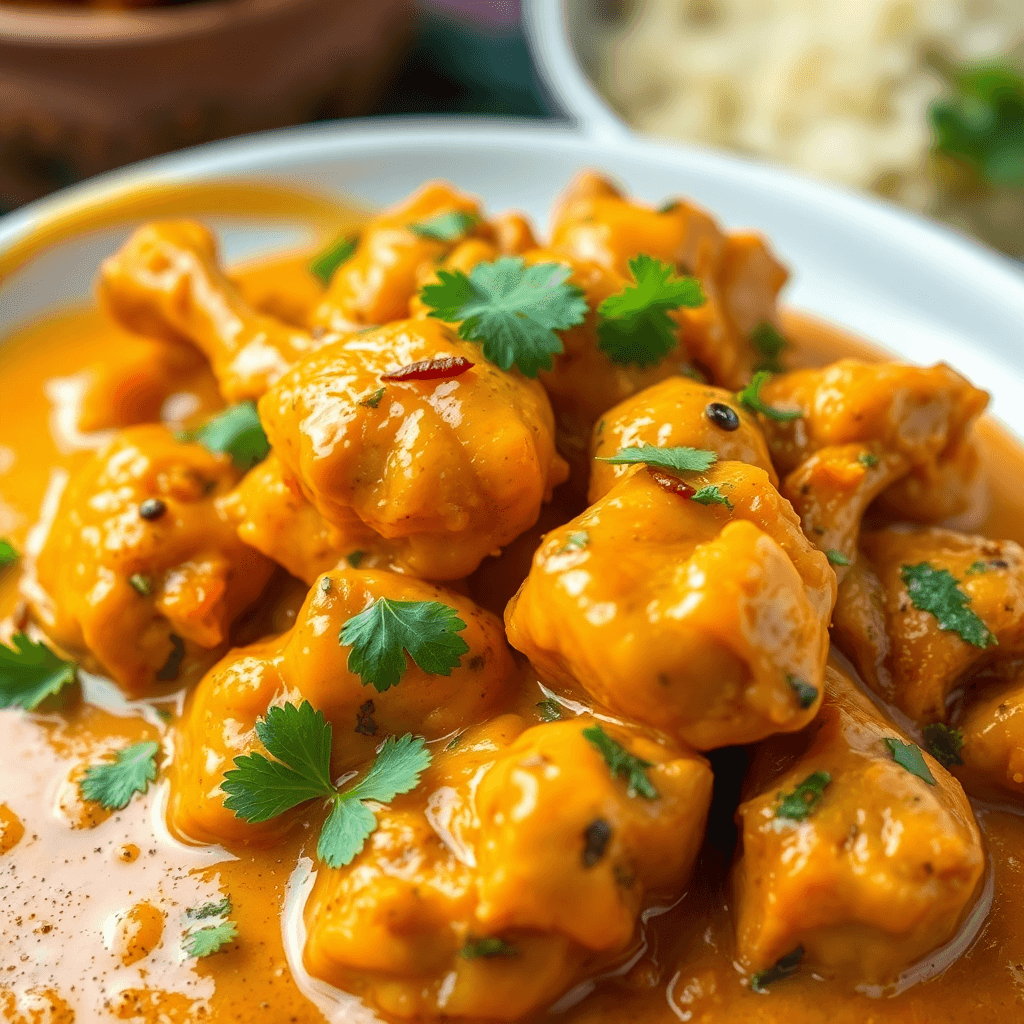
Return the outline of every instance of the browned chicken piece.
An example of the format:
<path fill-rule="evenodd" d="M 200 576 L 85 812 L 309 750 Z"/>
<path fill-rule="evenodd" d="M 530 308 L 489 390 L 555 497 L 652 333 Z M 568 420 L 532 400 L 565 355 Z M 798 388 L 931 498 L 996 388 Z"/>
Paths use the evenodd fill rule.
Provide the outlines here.
<path fill-rule="evenodd" d="M 996 659 L 1004 659 L 1024 650 L 1024 550 L 1012 541 L 995 541 L 934 528 L 927 529 L 891 528 L 863 535 L 857 563 L 842 582 L 834 616 L 834 640 L 853 661 L 869 687 L 920 724 L 946 720 L 948 697 L 967 674 Z"/>
<path fill-rule="evenodd" d="M 805 532 L 822 551 L 833 552 L 840 580 L 855 556 L 861 520 L 871 502 L 879 498 L 894 518 L 918 522 L 938 522 L 966 510 L 980 462 L 970 431 L 989 398 L 944 363 L 926 369 L 895 363 L 867 363 L 845 358 L 822 369 L 802 370 L 775 376 L 760 390 L 763 403 L 782 412 L 799 411 L 800 416 L 785 422 L 761 415 L 772 456 L 783 479 L 781 490 L 800 515 Z"/>
<path fill-rule="evenodd" d="M 343 568 L 321 576 L 309 592 L 293 626 L 283 634 L 232 651 L 206 674 L 191 698 L 178 734 L 169 808 L 170 822 L 176 831 L 196 841 L 233 844 L 270 843 L 295 825 L 295 814 L 262 823 L 249 823 L 224 807 L 223 779 L 236 757 L 260 748 L 254 726 L 273 704 L 310 702 L 333 727 L 332 777 L 336 778 L 369 760 L 386 736 L 411 732 L 433 741 L 484 717 L 515 683 L 513 659 L 503 639 L 501 620 L 460 595 L 396 573 Z M 437 602 L 453 609 L 465 626 L 456 633 L 468 648 L 448 675 L 426 671 L 410 658 L 398 683 L 380 691 L 349 666 L 352 647 L 341 642 L 341 631 L 347 622 L 383 598 L 391 602 Z"/>
<path fill-rule="evenodd" d="M 426 579 L 447 580 L 469 575 L 486 556 L 512 541 L 535 522 L 553 487 L 564 480 L 568 470 L 554 449 L 552 412 L 542 386 L 515 373 L 506 373 L 484 359 L 478 346 L 459 339 L 451 328 L 432 318 L 397 322 L 324 349 L 296 365 L 260 402 L 260 417 L 281 464 L 327 523 L 343 532 L 351 527 L 354 516 L 391 545 L 395 567 Z"/>
<path fill-rule="evenodd" d="M 1024 667 L 1018 662 L 1007 666 L 1003 672 L 982 673 L 972 680 L 974 692 L 956 721 L 961 747 L 954 738 L 951 746 L 948 739 L 958 735 L 947 733 L 937 739 L 948 759 L 952 761 L 951 770 L 971 794 L 1001 800 L 1011 795 L 1018 803 L 1024 798 Z"/>
<path fill-rule="evenodd" d="M 297 359 L 321 346 L 324 340 L 253 309 L 219 267 L 216 239 L 207 227 L 189 220 L 150 223 L 135 232 L 117 254 L 103 263 L 97 283 L 98 298 L 110 316 L 129 331 L 156 339 L 193 345 L 207 356 L 226 400 L 233 402 L 261 396 Z"/>
<path fill-rule="evenodd" d="M 126 429 L 85 465 L 65 490 L 45 542 L 23 587 L 35 618 L 57 645 L 115 680 L 129 695 L 140 696 L 165 681 L 190 679 L 207 667 L 228 639 L 231 622 L 259 597 L 273 570 L 272 563 L 239 540 L 229 520 L 218 511 L 217 500 L 236 484 L 238 475 L 227 456 L 212 454 L 197 444 L 180 444 L 163 426 L 147 425 Z"/>
<path fill-rule="evenodd" d="M 772 486 L 764 470 L 738 462 L 720 462 L 701 474 L 686 474 L 686 481 L 648 468 L 621 481 L 583 514 L 547 535 L 535 555 L 530 574 L 506 610 L 506 627 L 511 645 L 525 653 L 544 681 L 567 692 L 583 691 L 614 712 L 668 731 L 698 749 L 753 742 L 776 732 L 799 730 L 815 716 L 828 649 L 827 623 L 835 598 L 835 578 L 824 556 L 807 541 L 792 510 Z M 724 500 L 704 505 L 693 498 L 704 487 Z"/>
<path fill-rule="evenodd" d="M 802 961 L 803 969 L 851 983 L 885 984 L 952 937 L 975 900 L 986 862 L 978 826 L 959 782 L 890 723 L 838 668 L 830 664 L 826 673 L 826 697 L 816 722 L 807 730 L 806 750 L 794 758 L 770 740 L 756 754 L 747 782 L 749 797 L 737 810 L 743 845 L 733 878 L 738 960 L 751 973 L 766 971 L 785 957 Z"/>
<path fill-rule="evenodd" d="M 595 503 L 621 479 L 638 471 L 638 466 L 608 463 L 600 459 L 615 455 L 620 449 L 650 445 L 661 448 L 684 446 L 715 452 L 721 460 L 745 462 L 763 469 L 774 487 L 778 487 L 778 479 L 771 461 L 763 432 L 755 416 L 738 403 L 734 393 L 683 377 L 671 377 L 642 391 L 611 409 L 595 426 L 591 442 L 591 462 L 588 500 Z"/>
<path fill-rule="evenodd" d="M 321 868 L 306 907 L 306 963 L 313 974 L 359 995 L 388 1015 L 400 1018 L 518 1020 L 556 998 L 589 973 L 619 963 L 633 948 L 640 912 L 655 899 L 670 902 L 685 891 L 703 837 L 712 784 L 711 770 L 702 758 L 634 727 L 605 724 L 599 728 L 623 755 L 637 757 L 647 766 L 635 781 L 613 773 L 606 758 L 587 736 L 598 724 L 588 716 L 524 729 L 520 717 L 504 716 L 468 731 L 453 750 L 439 750 L 417 789 L 378 812 L 378 828 L 352 864 L 340 869 Z"/>
<path fill-rule="evenodd" d="M 445 182 L 431 182 L 403 202 L 369 220 L 360 230 L 354 253 L 335 270 L 324 298 L 313 314 L 313 323 L 329 330 L 346 332 L 388 323 L 409 316 L 410 303 L 425 278 L 457 246 L 468 238 L 480 241 L 499 254 L 519 253 L 536 244 L 528 224 L 520 214 L 510 214 L 491 222 L 483 221 L 478 200 L 459 192 Z M 431 227 L 447 215 L 456 215 L 441 231 Z"/>

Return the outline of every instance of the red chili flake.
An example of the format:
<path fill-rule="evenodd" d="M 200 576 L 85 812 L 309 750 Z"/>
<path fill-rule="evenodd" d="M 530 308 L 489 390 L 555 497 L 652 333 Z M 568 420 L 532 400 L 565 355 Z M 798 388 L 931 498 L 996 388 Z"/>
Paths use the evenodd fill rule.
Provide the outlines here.
<path fill-rule="evenodd" d="M 389 373 L 381 375 L 380 380 L 387 382 L 392 382 L 410 380 L 431 380 L 456 377 L 464 373 L 476 364 L 461 356 L 451 356 L 427 360 L 419 361 L 402 367 Z"/>
<path fill-rule="evenodd" d="M 696 489 L 678 478 L 655 467 L 647 466 L 647 470 L 656 483 L 666 490 L 685 498 L 690 498 L 696 493 Z"/>

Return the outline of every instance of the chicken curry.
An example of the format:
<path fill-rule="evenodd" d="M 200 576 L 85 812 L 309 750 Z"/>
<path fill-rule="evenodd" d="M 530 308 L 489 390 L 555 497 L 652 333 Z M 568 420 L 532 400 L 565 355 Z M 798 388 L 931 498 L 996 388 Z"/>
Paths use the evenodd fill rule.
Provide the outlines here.
<path fill-rule="evenodd" d="M 687 200 L 651 209 L 594 172 L 581 175 L 558 201 L 547 241 L 520 214 L 491 215 L 447 183 L 431 183 L 314 255 L 226 269 L 211 230 L 193 220 L 146 223 L 98 268 L 95 307 L 33 325 L 4 342 L 5 413 L 0 421 L 0 743 L 0 1019 L 14 1024 L 434 1021 L 701 1022 L 957 1024 L 1024 1020 L 1024 452 L 983 414 L 988 396 L 948 366 L 905 366 L 777 302 L 788 273 L 759 234 L 729 232 Z"/>

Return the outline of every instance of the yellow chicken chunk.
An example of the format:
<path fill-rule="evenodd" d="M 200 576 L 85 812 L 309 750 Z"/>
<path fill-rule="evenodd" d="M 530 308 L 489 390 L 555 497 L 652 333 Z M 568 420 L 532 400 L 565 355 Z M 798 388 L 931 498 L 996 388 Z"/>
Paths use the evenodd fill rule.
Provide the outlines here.
<path fill-rule="evenodd" d="M 335 777 L 367 760 L 386 735 L 413 732 L 433 740 L 482 717 L 512 684 L 514 666 L 503 637 L 500 620 L 458 595 L 394 573 L 345 569 L 324 574 L 310 590 L 292 629 L 277 637 L 235 650 L 209 671 L 192 696 L 178 740 L 170 804 L 170 822 L 177 832 L 202 842 L 266 842 L 295 822 L 291 815 L 263 824 L 249 824 L 224 808 L 220 786 L 235 757 L 259 748 L 254 726 L 272 704 L 310 702 L 333 725 L 335 742 L 332 766 Z M 457 633 L 469 647 L 449 676 L 429 673 L 410 659 L 399 683 L 381 692 L 348 668 L 351 647 L 340 644 L 340 632 L 345 623 L 383 597 L 391 601 L 436 601 L 454 609 L 466 626 Z"/>
<path fill-rule="evenodd" d="M 166 341 L 192 344 L 207 356 L 225 398 L 231 402 L 258 397 L 299 358 L 319 347 L 325 341 L 253 309 L 219 267 L 216 241 L 210 230 L 192 220 L 150 223 L 136 231 L 116 254 L 103 263 L 97 283 L 98 297 L 110 316 L 124 328 L 138 334 Z"/>
<path fill-rule="evenodd" d="M 600 750 L 584 735 L 597 724 L 587 717 L 523 729 L 522 719 L 506 716 L 469 731 L 452 751 L 439 752 L 416 790 L 377 813 L 379 825 L 361 854 L 345 869 L 320 869 L 305 911 L 307 929 L 306 964 L 313 974 L 362 996 L 385 1013 L 404 1018 L 466 1017 L 513 1021 L 555 999 L 587 972 L 613 963 L 631 950 L 640 911 L 656 899 L 671 901 L 686 888 L 702 838 L 713 785 L 710 768 L 700 757 L 626 726 L 601 726 L 605 738 L 642 761 L 647 797 L 630 789 L 629 780 L 614 776 Z"/>
<path fill-rule="evenodd" d="M 637 471 L 638 466 L 614 464 L 596 460 L 613 455 L 621 449 L 649 444 L 661 448 L 682 446 L 712 451 L 722 460 L 745 462 L 763 469 L 774 487 L 779 485 L 763 433 L 755 417 L 738 403 L 733 393 L 683 377 L 671 377 L 642 391 L 611 409 L 595 427 L 591 442 L 589 501 L 596 501 L 609 491 L 617 481 Z"/>
<path fill-rule="evenodd" d="M 581 689 L 613 711 L 671 732 L 698 749 L 753 742 L 775 732 L 799 730 L 813 718 L 818 704 L 828 644 L 827 626 L 835 595 L 835 580 L 825 558 L 804 538 L 792 509 L 777 493 L 764 470 L 737 462 L 724 462 L 701 474 L 686 474 L 691 488 L 714 487 L 730 504 L 703 504 L 676 492 L 671 480 L 646 470 L 622 480 L 584 514 L 548 534 L 535 555 L 529 576 L 506 610 L 506 627 L 511 644 L 527 655 L 543 679 L 560 688 Z"/>
<path fill-rule="evenodd" d="M 998 799 L 1010 795 L 1019 802 L 1024 796 L 1024 682 L 1018 666 L 1009 672 L 1010 680 L 985 681 L 990 683 L 966 709 L 956 724 L 961 733 L 963 744 L 959 752 L 961 762 L 950 769 L 970 793 Z"/>
<path fill-rule="evenodd" d="M 883 717 L 846 676 L 830 664 L 826 681 L 827 696 L 803 752 L 794 759 L 769 741 L 758 753 L 748 782 L 755 795 L 740 805 L 737 815 L 742 834 L 742 853 L 734 871 L 737 957 L 749 972 L 761 972 L 800 948 L 805 969 L 857 983 L 884 984 L 953 936 L 976 896 L 986 862 L 981 837 L 970 806 L 958 782 L 927 754 L 917 754 L 933 784 L 897 762 L 886 740 L 902 749 L 907 737 Z"/>
<path fill-rule="evenodd" d="M 800 370 L 774 377 L 762 388 L 761 399 L 770 406 L 802 415 L 786 422 L 761 416 L 773 459 L 783 477 L 782 490 L 800 516 L 806 533 L 822 551 L 838 552 L 837 572 L 842 579 L 846 562 L 855 560 L 860 523 L 870 503 L 879 497 L 895 518 L 932 523 L 964 511 L 977 478 L 978 456 L 970 431 L 989 398 L 943 363 L 926 369 L 894 363 L 871 364 L 845 358 L 822 369 Z"/>
<path fill-rule="evenodd" d="M 271 574 L 272 564 L 239 540 L 230 522 L 217 509 L 217 499 L 234 485 L 238 475 L 227 456 L 213 454 L 196 444 L 181 444 L 162 426 L 148 425 L 125 429 L 91 459 L 68 485 L 24 590 L 36 619 L 59 646 L 106 673 L 134 697 L 165 681 L 188 677 L 196 663 L 202 669 L 211 662 L 210 654 L 228 640 L 231 622 L 258 598 Z"/>
<path fill-rule="evenodd" d="M 1024 650 L 1024 550 L 1014 542 L 990 540 L 938 529 L 906 529 L 892 528 L 863 535 L 858 563 L 843 581 L 834 615 L 834 638 L 854 662 L 866 683 L 882 697 L 921 724 L 946 720 L 947 698 L 966 674 L 996 659 L 1004 659 Z M 952 603 L 953 615 L 945 629 L 936 612 L 928 609 L 929 593 L 945 601 L 937 608 L 947 617 Z M 932 577 L 916 598 L 909 588 L 915 575 Z"/>
<path fill-rule="evenodd" d="M 535 522 L 553 487 L 564 480 L 568 470 L 554 449 L 552 413 L 543 389 L 536 382 L 502 371 L 484 359 L 478 347 L 459 340 L 449 327 L 433 319 L 400 321 L 327 348 L 298 364 L 260 402 L 260 418 L 283 466 L 327 522 L 345 532 L 354 516 L 393 546 L 395 565 L 427 579 L 457 579 L 473 571 L 483 558 L 512 541 Z M 474 364 L 465 372 L 428 379 L 383 379 L 412 364 L 454 358 Z"/>

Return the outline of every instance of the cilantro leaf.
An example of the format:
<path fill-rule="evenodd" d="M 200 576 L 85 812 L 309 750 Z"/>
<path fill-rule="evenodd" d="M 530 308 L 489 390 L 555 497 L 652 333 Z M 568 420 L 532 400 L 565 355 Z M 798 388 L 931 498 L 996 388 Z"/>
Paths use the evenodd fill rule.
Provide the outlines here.
<path fill-rule="evenodd" d="M 683 307 L 700 307 L 706 300 L 699 281 L 692 277 L 674 277 L 673 266 L 641 253 L 627 264 L 636 284 L 627 286 L 620 292 L 605 299 L 598 308 L 598 345 L 615 363 L 645 367 L 656 365 L 677 345 L 677 327 L 667 312 Z"/>
<path fill-rule="evenodd" d="M 328 286 L 338 267 L 352 256 L 358 243 L 358 236 L 348 235 L 339 238 L 328 246 L 312 259 L 309 265 L 310 272 L 319 279 L 324 286 Z"/>
<path fill-rule="evenodd" d="M 850 565 L 850 559 L 841 551 L 837 549 L 830 549 L 825 552 L 828 561 L 833 565 L 846 566 Z"/>
<path fill-rule="evenodd" d="M 878 456 L 869 452 L 863 452 L 858 455 L 858 462 L 867 468 L 871 468 L 877 466 L 879 461 Z"/>
<path fill-rule="evenodd" d="M 760 392 L 763 386 L 772 376 L 770 372 L 762 370 L 755 373 L 747 386 L 737 394 L 737 400 L 748 409 L 778 422 L 788 422 L 802 417 L 803 413 L 798 410 L 787 411 L 778 409 L 765 403 L 761 397 Z"/>
<path fill-rule="evenodd" d="M 501 939 L 496 937 L 487 937 L 476 939 L 467 939 L 461 951 L 461 956 L 465 959 L 489 958 L 499 956 L 517 956 L 519 952 L 517 948 Z"/>
<path fill-rule="evenodd" d="M 161 746 L 155 741 L 141 741 L 116 752 L 114 762 L 90 766 L 81 778 L 79 786 L 83 799 L 100 803 L 103 808 L 110 810 L 119 810 L 127 806 L 135 793 L 145 794 L 157 775 L 156 756 Z"/>
<path fill-rule="evenodd" d="M 44 644 L 31 641 L 25 634 L 18 632 L 11 637 L 12 648 L 0 643 L 0 708 L 18 707 L 30 711 L 34 710 L 47 698 L 57 694 L 76 680 L 77 667 L 74 663 L 61 659 Z"/>
<path fill-rule="evenodd" d="M 787 682 L 796 695 L 799 706 L 803 709 L 807 709 L 817 700 L 819 692 L 818 688 L 806 682 L 793 674 L 787 675 Z"/>
<path fill-rule="evenodd" d="M 481 219 L 478 215 L 462 211 L 456 210 L 443 213 L 424 221 L 409 224 L 408 229 L 419 237 L 445 242 L 454 242 L 465 236 Z"/>
<path fill-rule="evenodd" d="M 429 315 L 450 322 L 460 322 L 458 332 L 461 338 L 481 342 L 485 357 L 506 371 L 514 365 L 526 376 L 535 378 L 540 370 L 552 368 L 552 356 L 564 351 L 562 341 L 555 332 L 582 323 L 588 309 L 580 288 L 565 282 L 572 272 L 569 267 L 554 262 L 527 266 L 521 257 L 502 257 L 492 263 L 479 263 L 468 276 L 460 271 L 438 270 L 438 283 L 424 285 L 420 298 L 430 310 Z"/>
<path fill-rule="evenodd" d="M 15 563 L 19 557 L 19 553 L 11 541 L 6 538 L 0 538 L 0 569 L 5 568 Z"/>
<path fill-rule="evenodd" d="M 901 575 L 911 601 L 915 608 L 932 614 L 936 619 L 941 630 L 955 632 L 966 642 L 983 649 L 989 646 L 998 644 L 998 640 L 988 629 L 984 622 L 968 607 L 972 598 L 961 590 L 955 577 L 947 569 L 937 569 L 927 562 L 911 565 L 902 565 Z"/>
<path fill-rule="evenodd" d="M 789 794 L 781 793 L 775 812 L 776 818 L 800 821 L 810 816 L 818 806 L 823 798 L 824 791 L 831 782 L 831 774 L 825 771 L 818 771 L 811 774 L 800 783 Z"/>
<path fill-rule="evenodd" d="M 185 934 L 182 941 L 183 949 L 187 957 L 198 958 L 206 957 L 221 951 L 238 937 L 237 927 L 234 922 L 229 920 L 217 925 L 207 926 Z"/>
<path fill-rule="evenodd" d="M 761 322 L 753 331 L 750 336 L 750 344 L 761 357 L 754 367 L 755 371 L 766 371 L 772 373 L 783 372 L 785 368 L 782 363 L 780 357 L 788 344 L 786 339 L 771 322 L 766 320 Z"/>
<path fill-rule="evenodd" d="M 911 773 L 931 785 L 936 785 L 936 781 L 923 757 L 922 752 L 918 746 L 912 743 L 906 743 L 894 737 L 885 737 L 884 741 L 890 752 L 894 761 Z"/>
<path fill-rule="evenodd" d="M 733 508 L 731 501 L 722 493 L 718 485 L 706 485 L 699 488 L 690 497 L 691 500 L 703 505 L 719 504 L 731 509 Z"/>
<path fill-rule="evenodd" d="M 346 865 L 357 855 L 376 826 L 376 815 L 362 801 L 385 803 L 414 788 L 431 759 L 422 737 L 388 737 L 379 751 L 377 758 L 362 780 L 339 792 L 330 775 L 332 727 L 308 701 L 297 707 L 290 703 L 273 708 L 256 724 L 257 737 L 277 760 L 271 761 L 259 752 L 234 758 L 235 768 L 226 772 L 222 788 L 228 795 L 223 805 L 248 822 L 263 822 L 310 800 L 323 797 L 332 803 L 331 812 L 322 828 L 317 847 L 318 857 L 331 868 Z"/>
<path fill-rule="evenodd" d="M 628 752 L 623 745 L 608 735 L 599 724 L 583 729 L 583 736 L 597 749 L 604 759 L 613 777 L 625 777 L 628 785 L 627 794 L 631 797 L 639 795 L 647 799 L 656 799 L 659 795 L 645 773 L 646 769 L 653 767 L 653 764 L 637 757 Z"/>
<path fill-rule="evenodd" d="M 231 911 L 232 906 L 230 896 L 226 896 L 218 902 L 209 902 L 197 908 L 186 910 L 186 916 L 194 920 L 200 920 L 212 917 L 223 917 L 228 915 Z"/>
<path fill-rule="evenodd" d="M 941 764 L 947 769 L 955 765 L 963 764 L 961 753 L 964 741 L 962 733 L 959 729 L 953 728 L 941 723 L 932 723 L 925 726 L 923 730 L 923 736 L 927 751 Z"/>
<path fill-rule="evenodd" d="M 935 137 L 934 147 L 937 152 L 960 158 L 970 164 L 985 182 L 1005 186 L 1024 186 L 1024 78 L 1010 66 L 985 64 L 961 70 L 953 80 L 954 92 L 932 104 L 929 114 Z"/>
<path fill-rule="evenodd" d="M 539 716 L 543 722 L 553 722 L 562 720 L 562 707 L 557 701 L 551 698 L 546 698 L 535 705 L 538 711 Z"/>
<path fill-rule="evenodd" d="M 970 565 L 966 571 L 966 575 L 975 574 L 982 574 L 986 572 L 989 567 L 987 562 L 981 560 L 977 560 Z"/>
<path fill-rule="evenodd" d="M 181 440 L 196 441 L 211 452 L 229 454 L 236 467 L 244 472 L 263 460 L 270 451 L 270 445 L 259 419 L 255 402 L 250 400 L 228 408 L 207 421 L 198 431 L 181 434 Z"/>
<path fill-rule="evenodd" d="M 449 676 L 470 648 L 463 638 L 456 634 L 467 627 L 454 608 L 436 601 L 422 602 L 396 601 L 381 596 L 368 608 L 347 621 L 340 632 L 339 643 L 352 647 L 348 660 L 348 669 L 361 677 L 364 685 L 372 684 L 379 693 L 399 683 L 407 668 L 406 653 L 422 671 L 432 674 Z"/>
<path fill-rule="evenodd" d="M 632 446 L 620 449 L 615 455 L 608 457 L 597 457 L 599 461 L 603 461 L 613 464 L 643 464 L 676 472 L 704 472 L 719 459 L 716 452 L 682 446 L 661 448 L 645 442 L 638 446 Z"/>
<path fill-rule="evenodd" d="M 754 975 L 751 981 L 751 990 L 757 993 L 766 993 L 768 985 L 788 977 L 795 973 L 803 959 L 804 948 L 799 946 L 790 953 L 781 958 L 775 965 Z"/>

